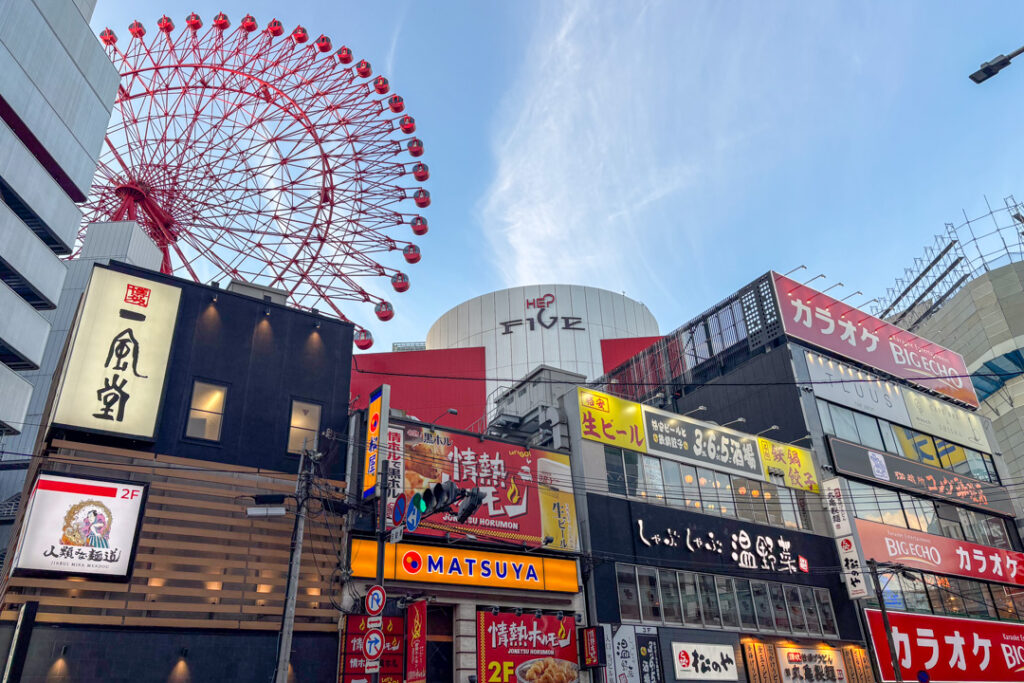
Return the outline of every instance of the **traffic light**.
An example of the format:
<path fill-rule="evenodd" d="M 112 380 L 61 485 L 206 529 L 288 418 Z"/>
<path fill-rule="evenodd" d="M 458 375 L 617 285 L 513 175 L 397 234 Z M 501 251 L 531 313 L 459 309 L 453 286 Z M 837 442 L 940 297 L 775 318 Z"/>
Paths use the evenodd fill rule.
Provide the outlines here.
<path fill-rule="evenodd" d="M 455 502 L 459 496 L 460 491 L 454 482 L 448 480 L 427 488 L 419 496 L 419 503 L 422 517 L 426 517 L 433 514 L 446 510 L 448 506 Z M 416 501 L 416 496 L 414 496 L 414 504 Z"/>
<path fill-rule="evenodd" d="M 485 497 L 478 487 L 475 487 L 467 493 L 460 503 L 459 510 L 457 516 L 457 522 L 461 524 L 466 522 L 479 508 L 482 504 Z"/>

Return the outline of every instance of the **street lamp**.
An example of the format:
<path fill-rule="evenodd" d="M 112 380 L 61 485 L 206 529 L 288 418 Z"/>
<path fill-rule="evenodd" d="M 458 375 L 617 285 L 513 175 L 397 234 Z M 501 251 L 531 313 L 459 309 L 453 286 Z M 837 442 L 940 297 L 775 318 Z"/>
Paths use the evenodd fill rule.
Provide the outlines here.
<path fill-rule="evenodd" d="M 767 433 L 779 430 L 781 428 L 777 425 L 772 425 L 754 435 L 756 436 L 760 436 Z"/>
<path fill-rule="evenodd" d="M 694 409 L 682 414 L 685 417 L 697 412 L 702 412 L 707 410 L 707 406 L 701 405 Z"/>
<path fill-rule="evenodd" d="M 1012 59 L 1024 53 L 1024 46 L 1007 55 L 999 55 L 990 61 L 982 64 L 978 70 L 970 75 L 970 79 L 978 85 L 995 75 L 1004 68 L 1010 65 Z"/>
<path fill-rule="evenodd" d="M 449 408 L 431 421 L 431 424 L 435 424 L 441 419 L 447 415 L 458 415 L 458 410 L 454 408 Z"/>

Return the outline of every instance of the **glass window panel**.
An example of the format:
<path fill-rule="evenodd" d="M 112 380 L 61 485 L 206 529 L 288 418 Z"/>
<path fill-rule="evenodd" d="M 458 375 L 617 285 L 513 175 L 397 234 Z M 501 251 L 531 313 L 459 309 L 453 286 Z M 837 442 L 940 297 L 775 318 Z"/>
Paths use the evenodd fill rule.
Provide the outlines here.
<path fill-rule="evenodd" d="M 700 574 L 698 576 L 701 599 L 701 603 L 704 615 L 704 622 L 706 626 L 710 626 L 721 627 L 721 616 L 717 599 L 717 591 L 715 583 L 715 576 Z"/>
<path fill-rule="evenodd" d="M 799 588 L 795 586 L 785 586 L 785 594 L 789 609 L 790 620 L 790 624 L 794 632 L 801 632 L 806 631 L 806 623 L 803 608 L 800 599 Z"/>
<path fill-rule="evenodd" d="M 922 574 L 926 591 L 932 611 L 936 614 L 943 615 L 946 610 L 943 595 L 943 589 L 938 585 L 937 576 L 930 574 Z"/>
<path fill-rule="evenodd" d="M 641 614 L 642 620 L 646 622 L 662 622 L 662 617 L 661 603 L 658 586 L 657 572 L 654 568 L 638 566 L 636 571 L 639 587 Z"/>
<path fill-rule="evenodd" d="M 723 626 L 726 628 L 739 628 L 739 621 L 737 611 L 737 603 L 734 590 L 733 581 L 731 578 L 719 576 L 716 580 L 718 596 Z"/>
<path fill-rule="evenodd" d="M 741 627 L 745 629 L 757 629 L 757 624 L 751 587 L 749 579 L 733 579 L 736 592 L 736 599 L 738 608 Z"/>
<path fill-rule="evenodd" d="M 627 494 L 631 496 L 637 495 L 642 486 L 642 474 L 639 463 L 639 456 L 636 452 L 630 451 L 623 451 L 623 455 L 625 472 L 625 479 Z"/>
<path fill-rule="evenodd" d="M 989 544 L 995 547 L 1012 550 L 1012 547 L 1006 530 L 1005 521 L 998 517 L 986 515 L 986 524 L 988 531 Z"/>
<path fill-rule="evenodd" d="M 695 467 L 688 465 L 680 465 L 683 481 L 684 503 L 687 508 L 700 509 L 700 490 L 697 481 L 697 475 Z"/>
<path fill-rule="evenodd" d="M 882 514 L 874 494 L 875 489 L 871 486 L 857 481 L 848 480 L 849 485 L 856 516 L 859 518 L 879 523 L 883 523 Z"/>
<path fill-rule="evenodd" d="M 644 471 L 645 489 L 641 494 L 656 501 L 664 500 L 664 483 L 659 459 L 651 456 L 643 455 L 641 457 Z"/>
<path fill-rule="evenodd" d="M 985 464 L 988 475 L 988 481 L 999 486 L 1000 480 L 994 462 L 993 458 L 990 454 L 982 453 L 981 456 Z"/>
<path fill-rule="evenodd" d="M 685 623 L 689 625 L 702 625 L 702 612 L 697 584 L 697 575 L 690 572 L 679 572 L 677 575 L 682 601 Z"/>
<path fill-rule="evenodd" d="M 923 527 L 925 522 L 917 505 L 917 499 L 912 496 L 906 494 L 900 493 L 899 496 L 909 528 L 918 531 L 924 531 Z"/>
<path fill-rule="evenodd" d="M 990 587 L 999 620 L 1018 621 L 1019 617 L 1008 587 L 995 584 L 991 584 Z"/>
<path fill-rule="evenodd" d="M 666 498 L 669 504 L 675 507 L 684 507 L 683 487 L 682 480 L 678 463 L 663 458 L 661 465 Z"/>
<path fill-rule="evenodd" d="M 665 623 L 676 624 L 682 624 L 682 613 L 680 597 L 675 572 L 668 570 L 659 570 L 659 576 Z"/>
<path fill-rule="evenodd" d="M 821 628 L 821 623 L 819 619 L 817 604 L 812 589 L 808 587 L 801 587 L 799 589 L 806 618 L 807 628 L 810 634 L 818 635 L 822 633 Z"/>
<path fill-rule="evenodd" d="M 880 488 L 875 489 L 875 495 L 884 523 L 888 525 L 897 526 L 907 528 L 907 523 L 900 500 L 899 494 L 895 491 Z"/>
<path fill-rule="evenodd" d="M 893 427 L 888 421 L 881 419 L 877 419 L 879 430 L 883 439 L 884 449 L 888 452 L 896 454 L 900 454 L 899 446 L 893 433 Z"/>
<path fill-rule="evenodd" d="M 938 592 L 943 604 L 944 609 L 947 614 L 966 614 L 966 610 L 963 599 L 958 591 L 953 587 L 956 580 L 941 576 L 936 576 L 935 581 Z"/>
<path fill-rule="evenodd" d="M 192 397 L 186 430 L 186 437 L 216 441 L 220 441 L 223 414 L 227 387 L 200 381 L 194 382 Z"/>
<path fill-rule="evenodd" d="M 822 426 L 823 431 L 827 434 L 835 434 L 829 409 L 829 404 L 818 398 L 816 402 L 819 416 Z"/>
<path fill-rule="evenodd" d="M 832 404 L 830 409 L 835 436 L 855 443 L 859 443 L 859 437 L 854 414 L 851 410 Z"/>
<path fill-rule="evenodd" d="M 606 445 L 604 449 L 605 455 L 608 487 L 609 493 L 621 495 L 626 495 L 625 473 L 623 465 L 622 450 Z"/>
<path fill-rule="evenodd" d="M 905 571 L 900 574 L 899 579 L 906 608 L 911 611 L 923 612 L 927 613 L 932 611 L 928 596 L 926 590 L 925 584 L 920 572 Z"/>
<path fill-rule="evenodd" d="M 956 591 L 962 599 L 966 611 L 971 617 L 990 618 L 996 618 L 996 611 L 990 594 L 984 584 L 972 580 L 956 579 L 951 579 L 951 590 Z"/>
<path fill-rule="evenodd" d="M 770 583 L 768 584 L 777 630 L 782 631 L 791 631 L 791 626 L 789 616 L 789 610 L 786 603 L 785 593 L 781 584 Z"/>
<path fill-rule="evenodd" d="M 833 608 L 831 603 L 829 591 L 826 589 L 816 588 L 814 592 L 817 603 L 817 607 L 824 634 L 827 635 L 838 636 L 837 625 Z"/>
<path fill-rule="evenodd" d="M 616 572 L 620 618 L 624 621 L 640 621 L 640 611 L 634 566 L 618 564 L 616 568 Z"/>
<path fill-rule="evenodd" d="M 766 507 L 769 524 L 777 528 L 785 526 L 785 520 L 783 512 L 783 508 L 788 503 L 789 497 L 783 498 L 779 492 L 787 490 L 769 482 L 761 482 L 762 495 Z"/>
<path fill-rule="evenodd" d="M 768 524 L 768 518 L 764 495 L 764 486 L 775 486 L 765 482 L 754 480 L 748 480 L 749 486 L 748 496 L 749 496 L 754 521 L 763 524 Z"/>
<path fill-rule="evenodd" d="M 934 442 L 930 436 L 902 427 L 894 426 L 894 432 L 900 445 L 902 454 L 904 457 L 937 467 L 941 467 Z"/>
<path fill-rule="evenodd" d="M 775 630 L 774 613 L 772 598 L 769 592 L 768 583 L 757 581 L 751 581 L 751 588 L 757 617 L 758 627 L 763 630 Z"/>
<path fill-rule="evenodd" d="M 859 413 L 854 413 L 856 423 L 860 438 L 860 443 L 868 447 L 880 450 L 884 449 L 884 445 L 877 421 L 872 417 Z"/>
<path fill-rule="evenodd" d="M 958 540 L 966 540 L 963 533 L 961 524 L 957 522 L 939 518 L 939 524 L 941 528 L 941 535 Z"/>
<path fill-rule="evenodd" d="M 740 477 L 732 477 L 733 495 L 737 512 L 737 516 L 741 519 L 749 521 L 754 521 L 754 514 L 753 507 L 750 495 L 750 480 Z"/>
<path fill-rule="evenodd" d="M 968 449 L 964 449 L 968 465 L 968 470 L 967 474 L 983 481 L 990 481 L 989 469 L 981 453 Z"/>
<path fill-rule="evenodd" d="M 958 445 L 951 443 L 939 438 L 935 438 L 935 443 L 942 467 L 963 475 L 971 476 L 971 470 L 970 459 L 968 451 Z"/>
<path fill-rule="evenodd" d="M 703 512 L 716 515 L 720 514 L 717 490 L 714 488 L 715 477 L 714 473 L 707 469 L 697 467 L 697 481 L 701 495 L 702 507 Z"/>
<path fill-rule="evenodd" d="M 1007 587 L 1006 590 L 1011 597 L 1013 601 L 1018 620 L 1024 621 L 1024 590 L 1014 587 L 1013 588 Z"/>
<path fill-rule="evenodd" d="M 778 498 L 777 503 L 783 524 L 786 528 L 795 529 L 803 528 L 798 514 L 796 496 L 794 491 L 785 487 L 778 487 Z M 771 506 L 768 511 L 771 518 Z"/>
<path fill-rule="evenodd" d="M 978 543 L 985 543 L 979 536 L 978 532 L 978 528 L 973 511 L 962 508 L 957 508 L 957 513 L 959 517 L 965 540 Z"/>
<path fill-rule="evenodd" d="M 297 454 L 301 453 L 303 449 L 316 450 L 317 448 L 321 417 L 321 405 L 298 401 L 292 401 L 288 448 L 289 453 Z"/>
<path fill-rule="evenodd" d="M 745 324 L 742 311 L 742 303 L 738 300 L 732 303 L 732 307 L 737 330 L 737 335 L 739 339 L 744 339 L 747 335 Z"/>
<path fill-rule="evenodd" d="M 737 513 L 733 496 L 731 479 L 729 475 L 723 473 L 715 472 L 715 487 L 717 491 L 719 499 L 719 510 L 723 516 L 735 517 Z"/>

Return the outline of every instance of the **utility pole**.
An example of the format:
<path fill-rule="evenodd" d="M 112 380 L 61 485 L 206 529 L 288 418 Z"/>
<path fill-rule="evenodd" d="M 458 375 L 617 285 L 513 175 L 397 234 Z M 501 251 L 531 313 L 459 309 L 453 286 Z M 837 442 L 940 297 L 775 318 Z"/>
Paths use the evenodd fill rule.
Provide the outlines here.
<path fill-rule="evenodd" d="M 321 453 L 308 451 L 304 448 L 300 456 L 300 461 L 296 484 L 296 509 L 291 548 L 291 554 L 286 591 L 286 596 L 281 631 L 278 644 L 278 653 L 277 666 L 274 679 L 275 683 L 287 683 L 295 616 L 297 588 L 300 571 L 302 547 L 307 506 L 312 480 L 312 471 L 314 463 L 320 459 Z"/>
<path fill-rule="evenodd" d="M 883 626 L 886 633 L 887 640 L 896 683 L 903 683 L 903 680 L 896 650 L 888 617 L 887 609 L 884 600 L 877 570 L 877 562 L 873 559 L 869 559 L 867 562 L 874 585 L 875 596 L 879 606 L 883 622 Z"/>

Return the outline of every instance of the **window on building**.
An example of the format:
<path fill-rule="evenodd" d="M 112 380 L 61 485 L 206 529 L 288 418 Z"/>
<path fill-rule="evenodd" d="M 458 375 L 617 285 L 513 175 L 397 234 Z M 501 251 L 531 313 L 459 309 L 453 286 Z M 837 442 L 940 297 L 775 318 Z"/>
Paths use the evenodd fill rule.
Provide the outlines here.
<path fill-rule="evenodd" d="M 697 473 L 695 467 L 688 465 L 680 465 L 680 470 L 682 475 L 683 483 L 684 502 L 685 506 L 694 509 L 701 509 L 701 492 L 697 482 Z"/>
<path fill-rule="evenodd" d="M 704 622 L 706 626 L 722 627 L 721 615 L 718 602 L 716 585 L 714 576 L 703 574 L 698 574 L 698 580 L 701 597 L 701 603 L 704 616 Z"/>
<path fill-rule="evenodd" d="M 666 498 L 669 504 L 675 507 L 685 507 L 682 480 L 678 463 L 666 459 L 662 459 L 661 464 Z"/>
<path fill-rule="evenodd" d="M 885 450 L 894 454 L 901 455 L 901 451 L 898 443 L 893 431 L 893 425 L 887 421 L 879 419 L 878 421 L 880 430 L 885 446 Z"/>
<path fill-rule="evenodd" d="M 623 465 L 622 451 L 615 447 L 605 446 L 604 450 L 607 476 L 608 489 L 610 494 L 626 495 L 625 471 Z"/>
<path fill-rule="evenodd" d="M 641 494 L 643 496 L 653 499 L 652 502 L 660 501 L 664 499 L 664 482 L 662 476 L 662 470 L 658 458 L 645 455 L 641 455 L 641 460 L 643 467 L 645 486 Z"/>
<path fill-rule="evenodd" d="M 989 544 L 992 546 L 1008 550 L 1012 550 L 1012 546 L 1006 530 L 1006 525 L 1004 519 L 994 516 L 988 516 L 987 520 Z"/>
<path fill-rule="evenodd" d="M 642 480 L 642 473 L 639 462 L 639 454 L 632 451 L 623 451 L 624 467 L 625 473 L 624 477 L 628 496 L 636 496 L 643 487 Z"/>
<path fill-rule="evenodd" d="M 851 497 L 855 511 L 855 516 L 862 519 L 879 523 L 883 523 L 882 514 L 875 497 L 875 490 L 872 486 L 853 480 L 848 480 Z"/>
<path fill-rule="evenodd" d="M 794 632 L 806 632 L 807 629 L 805 616 L 801 601 L 799 588 L 795 586 L 785 586 L 785 594 L 789 609 L 790 620 L 790 624 Z"/>
<path fill-rule="evenodd" d="M 808 632 L 813 635 L 819 635 L 822 633 L 817 604 L 812 589 L 808 587 L 800 587 L 799 590 L 806 619 Z"/>
<path fill-rule="evenodd" d="M 814 595 L 817 602 L 817 610 L 820 617 L 822 628 L 825 635 L 838 636 L 837 625 L 828 590 L 817 587 L 814 591 Z"/>
<path fill-rule="evenodd" d="M 789 610 L 787 606 L 785 594 L 781 585 L 773 583 L 768 585 L 771 602 L 777 630 L 783 632 L 787 632 L 791 631 L 789 615 Z"/>
<path fill-rule="evenodd" d="M 227 386 L 196 380 L 194 383 L 186 431 L 186 437 L 213 441 L 220 441 Z"/>
<path fill-rule="evenodd" d="M 682 614 L 681 603 L 676 576 L 676 572 L 669 570 L 659 570 L 659 577 L 665 623 L 682 625 Z"/>
<path fill-rule="evenodd" d="M 291 414 L 288 444 L 288 453 L 300 454 L 303 449 L 316 450 L 318 443 L 318 435 L 320 430 L 321 416 L 321 406 L 313 403 L 293 400 L 291 407 Z"/>
<path fill-rule="evenodd" d="M 701 604 L 697 582 L 697 576 L 689 572 L 680 572 L 678 575 L 678 580 L 683 608 L 684 620 L 687 625 L 703 625 Z"/>
<path fill-rule="evenodd" d="M 960 446 L 935 437 L 935 442 L 940 461 L 942 467 L 962 475 L 971 476 L 971 468 L 967 451 Z"/>
<path fill-rule="evenodd" d="M 639 587 L 641 617 L 643 621 L 662 621 L 662 611 L 658 583 L 657 571 L 653 568 L 640 566 L 635 568 Z"/>
<path fill-rule="evenodd" d="M 740 626 L 745 629 L 757 629 L 756 613 L 752 594 L 751 583 L 748 579 L 733 579 L 736 593 L 736 600 L 739 613 Z"/>
<path fill-rule="evenodd" d="M 769 592 L 768 583 L 757 581 L 751 581 L 751 590 L 755 608 L 758 627 L 763 630 L 776 630 L 773 614 L 774 610 L 772 598 Z"/>
<path fill-rule="evenodd" d="M 834 435 L 834 430 L 829 408 L 829 404 L 821 399 L 817 399 L 816 403 L 820 421 L 821 421 L 824 433 Z"/>
<path fill-rule="evenodd" d="M 969 580 L 951 579 L 951 589 L 959 593 L 966 611 L 969 616 L 981 618 L 996 618 L 997 614 L 987 585 L 980 582 Z"/>
<path fill-rule="evenodd" d="M 761 482 L 762 495 L 767 512 L 768 523 L 773 527 L 780 528 L 786 525 L 783 509 L 789 501 L 788 495 L 784 500 L 779 491 L 785 489 L 768 482 Z"/>
<path fill-rule="evenodd" d="M 873 449 L 880 450 L 884 450 L 884 443 L 876 419 L 862 413 L 854 413 L 861 444 Z"/>
<path fill-rule="evenodd" d="M 731 478 L 729 475 L 718 472 L 714 473 L 715 480 L 714 485 L 717 492 L 719 504 L 719 511 L 723 516 L 736 517 L 736 509 L 733 497 Z"/>
<path fill-rule="evenodd" d="M 641 618 L 635 569 L 632 565 L 616 565 L 616 573 L 620 618 L 624 621 L 637 621 Z"/>
<path fill-rule="evenodd" d="M 992 455 L 983 452 L 981 455 L 986 467 L 988 474 L 988 481 L 999 486 L 1000 482 L 1000 479 L 994 463 Z"/>
<path fill-rule="evenodd" d="M 739 628 L 740 624 L 738 614 L 736 597 L 732 578 L 719 576 L 716 580 L 719 603 L 722 616 L 722 623 L 724 628 Z"/>
<path fill-rule="evenodd" d="M 991 585 L 991 590 L 998 617 L 1003 620 L 1018 621 L 1020 617 L 1018 613 L 1010 591 L 1015 589 L 1011 589 L 1007 586 L 995 585 Z"/>
<path fill-rule="evenodd" d="M 835 436 L 842 439 L 856 443 L 859 443 L 859 436 L 853 411 L 843 407 L 832 404 L 830 408 L 831 415 Z"/>
<path fill-rule="evenodd" d="M 903 510 L 899 495 L 896 491 L 880 488 L 875 488 L 875 495 L 884 524 L 907 528 L 907 522 Z"/>
<path fill-rule="evenodd" d="M 920 572 L 904 571 L 898 575 L 897 579 L 900 585 L 906 609 L 919 612 L 932 612 L 931 607 L 927 593 L 925 584 Z"/>

